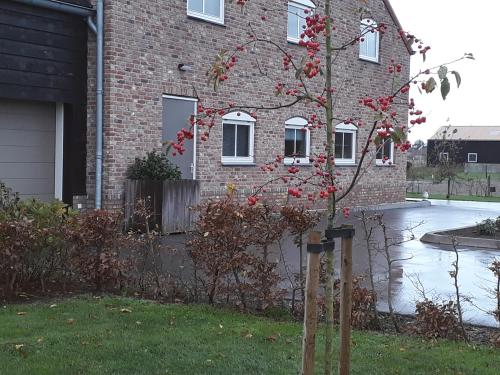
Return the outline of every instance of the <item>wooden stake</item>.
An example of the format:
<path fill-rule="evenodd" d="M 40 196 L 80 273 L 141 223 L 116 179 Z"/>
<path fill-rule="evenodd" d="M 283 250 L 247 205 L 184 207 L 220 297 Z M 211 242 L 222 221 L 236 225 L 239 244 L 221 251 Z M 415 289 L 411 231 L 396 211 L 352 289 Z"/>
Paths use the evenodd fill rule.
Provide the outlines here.
<path fill-rule="evenodd" d="M 316 253 L 308 252 L 308 257 L 306 283 L 306 295 L 304 313 L 304 330 L 303 343 L 302 366 L 302 375 L 313 375 L 315 362 L 315 339 L 317 327 L 317 291 L 319 284 L 320 262 L 320 254 Z M 309 235 L 309 239 L 308 244 L 321 244 L 321 232 L 311 232 Z"/>
<path fill-rule="evenodd" d="M 352 237 L 342 237 L 341 258 L 341 290 L 340 313 L 340 347 L 339 370 L 339 375 L 346 375 L 350 374 L 350 358 L 351 324 L 352 296 L 352 285 L 353 281 L 352 276 Z"/>

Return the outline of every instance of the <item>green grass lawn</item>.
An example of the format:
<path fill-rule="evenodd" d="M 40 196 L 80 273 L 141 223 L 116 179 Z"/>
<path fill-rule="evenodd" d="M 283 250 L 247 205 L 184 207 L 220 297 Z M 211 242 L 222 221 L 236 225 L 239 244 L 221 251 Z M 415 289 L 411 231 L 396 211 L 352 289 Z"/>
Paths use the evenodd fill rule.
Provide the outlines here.
<path fill-rule="evenodd" d="M 457 195 L 452 195 L 449 200 L 466 201 L 489 202 L 500 202 L 500 197 L 496 196 L 488 197 L 473 196 Z M 446 200 L 446 194 L 430 194 L 429 199 L 437 199 Z M 406 194 L 407 198 L 422 198 L 422 193 L 413 193 L 409 192 Z"/>
<path fill-rule="evenodd" d="M 130 299 L 81 297 L 68 300 L 9 306 L 0 309 L 0 374 L 190 374 L 297 374 L 300 364 L 302 324 L 293 322 L 280 322 L 203 306 L 163 305 Z M 378 374 L 500 374 L 500 352 L 486 347 L 475 348 L 452 342 L 431 343 L 414 337 L 395 336 L 355 331 L 353 339 L 353 374 L 373 375 Z M 317 374 L 322 373 L 321 358 L 323 337 L 320 333 L 319 338 Z"/>

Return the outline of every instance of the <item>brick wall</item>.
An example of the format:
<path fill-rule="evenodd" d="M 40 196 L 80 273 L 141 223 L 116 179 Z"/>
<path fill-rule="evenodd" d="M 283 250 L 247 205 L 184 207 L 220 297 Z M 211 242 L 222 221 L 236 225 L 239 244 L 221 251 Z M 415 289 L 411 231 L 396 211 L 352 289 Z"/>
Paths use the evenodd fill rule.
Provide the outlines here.
<path fill-rule="evenodd" d="M 123 192 L 126 169 L 136 156 L 142 156 L 149 150 L 161 148 L 162 124 L 162 94 L 194 96 L 193 87 L 206 106 L 219 106 L 230 101 L 243 104 L 270 106 L 286 99 L 274 97 L 272 81 L 260 76 L 255 60 L 259 60 L 261 67 L 272 77 L 281 77 L 281 57 L 269 46 L 259 46 L 241 57 L 228 82 L 216 94 L 206 83 L 205 73 L 218 50 L 232 47 L 247 40 L 248 22 L 252 22 L 257 35 L 269 37 L 295 56 L 303 55 L 303 48 L 287 43 L 287 24 L 286 1 L 273 2 L 273 11 L 267 13 L 268 21 L 261 22 L 262 7 L 270 5 L 269 1 L 251 0 L 243 13 L 235 3 L 226 2 L 224 27 L 186 16 L 186 0 L 107 0 L 105 12 L 105 87 L 103 201 L 106 208 L 117 208 L 123 206 Z M 222 166 L 220 159 L 222 143 L 220 125 L 214 128 L 208 142 L 198 142 L 197 178 L 202 181 L 201 193 L 205 197 L 221 194 L 227 182 L 233 182 L 241 189 L 248 189 L 267 180 L 269 176 L 260 171 L 259 166 L 284 151 L 284 122 L 290 117 L 301 116 L 307 117 L 316 110 L 313 106 L 299 106 L 266 113 L 259 112 L 255 130 L 255 166 Z M 359 97 L 390 93 L 392 83 L 385 71 L 392 58 L 404 64 L 402 79 L 409 76 L 409 55 L 394 26 L 382 36 L 380 44 L 380 64 L 359 60 L 357 45 L 340 53 L 333 68 L 337 98 L 335 116 L 339 118 L 355 117 L 360 114 Z M 375 166 L 374 151 L 369 154 L 370 165 L 350 197 L 348 205 L 357 205 L 403 201 L 405 196 L 406 155 L 396 151 L 393 166 Z M 94 196 L 95 162 L 95 76 L 93 35 L 89 37 L 88 183 L 87 190 L 90 198 Z M 353 12 L 358 5 L 355 0 L 334 0 L 335 40 L 340 43 L 351 38 L 359 28 L 359 16 Z M 375 21 L 395 25 L 381 0 L 369 0 L 368 6 Z M 311 132 L 311 152 L 321 152 L 326 137 L 324 129 Z M 342 173 L 341 184 L 345 185 L 354 172 L 354 167 L 337 168 Z M 358 154 L 367 137 L 368 129 L 360 128 L 358 132 Z M 179 63 L 194 65 L 193 72 L 182 72 L 177 69 Z M 287 195 L 282 185 L 270 187 L 271 192 L 283 196 Z M 311 81 L 316 91 L 320 91 L 322 78 L 318 77 Z M 401 107 L 402 122 L 406 123 L 406 109 Z"/>

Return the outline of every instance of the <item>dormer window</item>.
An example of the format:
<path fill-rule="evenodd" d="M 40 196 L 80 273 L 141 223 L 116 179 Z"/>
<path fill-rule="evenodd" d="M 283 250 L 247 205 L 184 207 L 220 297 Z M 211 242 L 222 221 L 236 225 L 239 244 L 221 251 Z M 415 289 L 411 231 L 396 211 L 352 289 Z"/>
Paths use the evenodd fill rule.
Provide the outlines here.
<path fill-rule="evenodd" d="M 377 23 L 370 19 L 365 19 L 361 21 L 360 30 L 360 45 L 359 58 L 365 60 L 375 62 L 379 62 L 379 32 L 377 29 Z"/>
<path fill-rule="evenodd" d="M 220 24 L 224 24 L 224 0 L 187 0 L 187 12 L 188 16 L 205 20 L 209 22 Z"/>
<path fill-rule="evenodd" d="M 288 2 L 288 23 L 287 40 L 292 43 L 298 44 L 300 40 L 300 36 L 303 32 L 305 28 L 306 24 L 306 18 L 310 11 L 314 10 L 315 6 L 313 2 L 309 0 L 294 0 Z"/>

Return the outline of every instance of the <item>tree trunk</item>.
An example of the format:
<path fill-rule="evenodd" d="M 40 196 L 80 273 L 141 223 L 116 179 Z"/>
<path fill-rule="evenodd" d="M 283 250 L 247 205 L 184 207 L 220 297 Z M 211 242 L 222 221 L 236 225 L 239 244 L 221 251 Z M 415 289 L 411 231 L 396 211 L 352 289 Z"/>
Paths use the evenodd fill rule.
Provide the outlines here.
<path fill-rule="evenodd" d="M 375 288 L 374 276 L 373 267 L 373 262 L 372 247 L 370 242 L 372 234 L 372 228 L 368 231 L 368 226 L 366 214 L 364 211 L 361 213 L 362 219 L 363 227 L 367 249 L 369 264 L 369 276 L 370 286 L 373 293 L 374 298 L 373 309 L 375 324 L 378 329 L 381 329 L 380 321 L 378 313 L 377 304 L 377 294 Z"/>
<path fill-rule="evenodd" d="M 461 328 L 463 339 L 467 344 L 469 342 L 467 333 L 464 326 L 460 295 L 458 282 L 459 266 L 459 256 L 458 252 L 456 239 L 452 237 L 452 242 L 453 248 L 455 255 L 455 261 L 453 265 L 455 270 L 452 275 L 454 280 L 454 284 L 456 295 L 456 303 L 458 312 L 459 322 Z"/>
<path fill-rule="evenodd" d="M 325 0 L 326 32 L 325 84 L 326 94 L 326 109 L 327 153 L 327 168 L 330 179 L 333 184 L 334 164 L 333 108 L 333 97 L 332 92 L 333 88 L 332 71 L 332 54 L 333 50 L 332 43 L 331 0 Z M 324 375 L 332 375 L 334 316 L 334 299 L 333 295 L 334 283 L 334 252 L 330 251 L 326 253 L 326 286 L 325 290 L 326 314 L 326 331 L 325 346 Z M 328 229 L 333 229 L 334 225 L 335 211 L 335 194 L 330 194 L 328 200 L 327 215 Z"/>
<path fill-rule="evenodd" d="M 388 287 L 387 294 L 388 294 L 387 298 L 390 317 L 396 332 L 400 334 L 400 329 L 399 324 L 395 315 L 393 306 L 392 301 L 392 289 L 393 285 L 392 266 L 393 263 L 391 258 L 389 241 L 387 233 L 387 229 L 381 217 L 379 217 L 379 222 L 382 228 L 384 239 L 384 250 L 386 258 L 388 265 Z"/>

